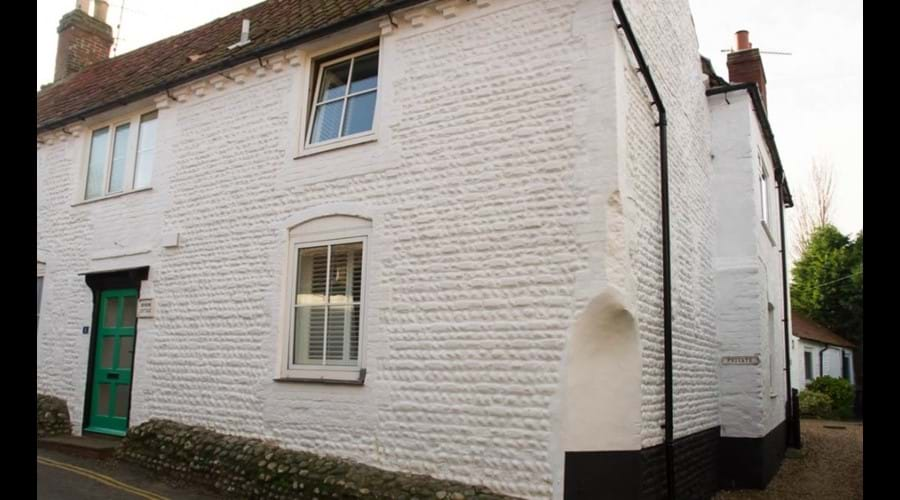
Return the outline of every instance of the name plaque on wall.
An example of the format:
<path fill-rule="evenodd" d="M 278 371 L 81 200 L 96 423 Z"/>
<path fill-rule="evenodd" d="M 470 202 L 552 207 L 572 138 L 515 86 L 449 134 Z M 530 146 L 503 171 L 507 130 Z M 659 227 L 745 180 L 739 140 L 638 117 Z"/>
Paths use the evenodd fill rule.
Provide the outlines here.
<path fill-rule="evenodd" d="M 759 356 L 755 355 L 750 356 L 727 356 L 722 358 L 722 365 L 756 365 L 760 364 Z"/>
<path fill-rule="evenodd" d="M 152 318 L 154 315 L 154 300 L 151 298 L 142 298 L 138 300 L 137 317 L 140 318 Z"/>

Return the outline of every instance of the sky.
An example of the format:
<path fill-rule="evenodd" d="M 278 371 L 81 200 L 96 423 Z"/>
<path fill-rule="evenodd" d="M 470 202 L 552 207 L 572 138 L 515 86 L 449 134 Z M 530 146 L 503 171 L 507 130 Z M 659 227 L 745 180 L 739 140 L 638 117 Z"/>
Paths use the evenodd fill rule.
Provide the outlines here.
<path fill-rule="evenodd" d="M 789 52 L 793 55 L 762 54 L 766 74 L 769 118 L 792 192 L 797 195 L 806 188 L 813 158 L 827 159 L 832 163 L 835 184 L 834 223 L 844 234 L 855 233 L 862 228 L 862 168 L 862 0 L 689 0 L 701 53 L 711 59 L 717 73 L 727 79 L 726 54 L 721 50 L 733 48 L 735 30 L 749 30 L 751 44 L 762 51 Z M 118 37 L 115 53 L 121 54 L 260 2 L 256 0 L 111 0 L 107 20 Z M 52 81 L 57 40 L 56 28 L 61 17 L 75 7 L 75 0 L 37 0 L 37 87 Z M 795 209 L 787 209 L 788 236 L 790 240 L 790 218 Z"/>

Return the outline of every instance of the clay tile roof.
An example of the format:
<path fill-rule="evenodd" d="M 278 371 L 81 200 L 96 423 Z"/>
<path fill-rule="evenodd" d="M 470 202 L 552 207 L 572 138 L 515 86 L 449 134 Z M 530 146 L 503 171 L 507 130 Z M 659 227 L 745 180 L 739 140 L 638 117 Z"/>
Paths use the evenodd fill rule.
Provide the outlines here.
<path fill-rule="evenodd" d="M 831 345 L 843 347 L 854 348 L 854 344 L 828 329 L 808 318 L 802 314 L 792 310 L 792 331 L 794 336 Z"/>
<path fill-rule="evenodd" d="M 75 74 L 42 89 L 37 96 L 37 132 L 61 126 L 131 101 L 164 91 L 168 88 L 284 48 L 387 13 L 395 9 L 419 3 L 424 0 L 268 0 L 180 34 L 156 42 L 119 56 L 96 63 Z M 251 43 L 230 51 L 226 48 L 239 40 L 243 18 L 251 20 L 250 35 Z"/>

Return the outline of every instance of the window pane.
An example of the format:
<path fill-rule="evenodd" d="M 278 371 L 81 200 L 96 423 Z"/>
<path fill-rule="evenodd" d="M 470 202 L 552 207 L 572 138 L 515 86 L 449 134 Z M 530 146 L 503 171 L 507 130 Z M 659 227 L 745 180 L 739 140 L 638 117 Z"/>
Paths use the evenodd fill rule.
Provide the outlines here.
<path fill-rule="evenodd" d="M 135 325 L 136 317 L 136 310 L 137 296 L 124 297 L 122 324 L 123 327 L 132 327 Z"/>
<path fill-rule="evenodd" d="M 377 84 L 378 60 L 378 52 L 358 58 L 354 61 L 353 73 L 349 93 L 354 93 L 369 89 L 375 88 Z"/>
<path fill-rule="evenodd" d="M 360 305 L 354 305 L 352 311 L 350 331 L 350 360 L 355 362 L 358 358 L 359 329 L 360 309 Z"/>
<path fill-rule="evenodd" d="M 110 384 L 106 383 L 101 383 L 98 388 L 99 392 L 98 397 L 97 411 L 97 415 L 104 416 L 108 416 L 110 412 Z"/>
<path fill-rule="evenodd" d="M 354 332 L 353 316 L 354 312 L 359 306 L 329 306 L 328 317 L 326 361 L 326 365 L 355 365 L 355 359 L 350 358 L 351 346 L 354 342 L 358 342 L 358 323 Z"/>
<path fill-rule="evenodd" d="M 115 341 L 116 336 L 102 336 L 102 347 L 100 368 L 105 369 L 109 369 L 113 368 L 113 360 Z"/>
<path fill-rule="evenodd" d="M 127 418 L 128 409 L 130 384 L 116 384 L 115 408 L 115 412 L 114 416 L 123 418 Z"/>
<path fill-rule="evenodd" d="M 142 116 L 139 132 L 138 147 L 135 170 L 134 181 L 134 189 L 138 189 L 150 186 L 150 184 L 155 156 L 156 135 L 157 121 L 157 113 L 153 112 Z"/>
<path fill-rule="evenodd" d="M 343 304 L 359 301 L 361 278 L 362 242 L 332 246 L 331 268 L 329 300 L 330 304 Z"/>
<path fill-rule="evenodd" d="M 299 249 L 298 282 L 295 304 L 300 305 L 319 305 L 325 303 L 327 267 L 327 246 Z"/>
<path fill-rule="evenodd" d="M 295 311 L 295 322 L 293 364 L 300 364 L 308 363 L 321 364 L 323 355 L 323 347 L 324 339 L 326 306 L 310 306 L 308 307 L 297 307 Z"/>
<path fill-rule="evenodd" d="M 111 169 L 108 193 L 122 192 L 124 185 L 126 158 L 130 125 L 126 123 L 116 128 L 115 133 Z"/>
<path fill-rule="evenodd" d="M 130 370 L 132 366 L 134 343 L 134 336 L 123 336 L 119 338 L 119 356 L 116 368 Z"/>
<path fill-rule="evenodd" d="M 316 109 L 314 125 L 310 142 L 315 143 L 331 139 L 337 138 L 339 132 L 342 109 L 343 111 L 344 100 L 341 100 L 319 106 Z"/>
<path fill-rule="evenodd" d="M 118 304 L 118 298 L 112 297 L 107 299 L 106 304 L 104 321 L 102 326 L 112 328 L 117 326 L 116 324 Z"/>
<path fill-rule="evenodd" d="M 351 97 L 348 102 L 348 106 L 344 123 L 344 130 L 342 135 L 350 135 L 371 130 L 373 121 L 377 92 L 371 92 Z"/>
<path fill-rule="evenodd" d="M 103 185 L 105 173 L 106 162 L 106 158 L 108 147 L 108 128 L 103 128 L 93 132 L 91 142 L 88 170 L 85 198 L 88 199 L 103 195 Z"/>
<path fill-rule="evenodd" d="M 317 102 L 321 102 L 346 95 L 346 86 L 350 69 L 350 60 L 342 63 L 326 68 L 322 75 L 321 87 Z"/>

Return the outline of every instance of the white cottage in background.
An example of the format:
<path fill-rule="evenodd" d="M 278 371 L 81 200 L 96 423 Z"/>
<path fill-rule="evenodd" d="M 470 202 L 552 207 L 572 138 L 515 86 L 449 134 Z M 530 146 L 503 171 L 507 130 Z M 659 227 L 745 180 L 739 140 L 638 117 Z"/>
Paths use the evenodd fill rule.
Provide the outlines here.
<path fill-rule="evenodd" d="M 717 229 L 722 223 L 715 191 L 720 127 L 711 128 L 719 98 L 708 97 L 688 1 L 470 0 L 270 0 L 110 60 L 106 1 L 96 0 L 93 18 L 85 0 L 61 20 L 56 82 L 38 92 L 38 258 L 39 264 L 38 389 L 67 401 L 76 432 L 116 434 L 151 418 L 165 418 L 393 469 L 476 483 L 523 498 L 654 498 L 674 489 L 678 498 L 709 497 L 717 487 L 720 439 L 743 431 L 728 420 L 734 404 L 745 404 L 758 421 L 746 425 L 750 432 L 771 432 L 784 396 L 764 343 L 751 351 L 762 360 L 730 387 L 717 333 Z M 746 390 L 747 376 L 765 385 L 741 403 L 719 395 L 725 389 Z M 761 313 L 747 335 L 765 333 L 767 316 Z M 763 242 L 758 224 L 741 236 Z M 764 300 L 781 307 L 774 285 Z M 668 233 L 660 207 L 668 205 Z M 747 161 L 747 176 L 759 167 Z"/>
<path fill-rule="evenodd" d="M 832 331 L 810 319 L 801 313 L 792 311 L 793 336 L 791 340 L 793 368 L 792 373 L 792 380 L 793 386 L 799 389 L 804 389 L 808 383 L 821 376 L 827 376 L 846 379 L 852 384 L 856 384 L 854 372 L 853 359 L 854 344 Z"/>

